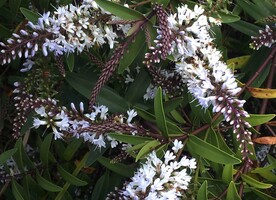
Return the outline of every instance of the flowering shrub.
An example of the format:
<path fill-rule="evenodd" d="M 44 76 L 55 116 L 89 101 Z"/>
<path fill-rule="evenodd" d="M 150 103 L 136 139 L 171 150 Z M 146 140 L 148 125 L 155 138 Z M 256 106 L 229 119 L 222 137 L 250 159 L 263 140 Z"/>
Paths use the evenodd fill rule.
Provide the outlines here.
<path fill-rule="evenodd" d="M 275 134 L 274 125 L 275 109 L 272 105 L 276 96 L 274 77 L 276 62 L 275 6 L 272 1 L 190 1 L 185 4 L 181 1 L 160 0 L 135 2 L 130 1 L 83 0 L 74 2 L 69 0 L 51 1 L 0 1 L 0 25 L 1 103 L 0 128 L 1 132 L 0 161 L 1 198 L 8 199 L 170 199 L 274 199 L 276 178 L 275 171 Z"/>

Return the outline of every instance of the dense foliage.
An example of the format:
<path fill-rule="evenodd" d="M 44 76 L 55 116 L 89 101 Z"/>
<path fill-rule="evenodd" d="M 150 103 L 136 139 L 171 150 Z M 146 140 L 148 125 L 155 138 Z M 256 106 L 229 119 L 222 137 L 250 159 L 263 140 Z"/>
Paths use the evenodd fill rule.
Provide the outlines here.
<path fill-rule="evenodd" d="M 149 200 L 164 199 L 224 199 L 273 200 L 276 195 L 276 154 L 275 113 L 276 83 L 274 78 L 276 66 L 276 3 L 270 0 L 218 0 L 214 1 L 156 0 L 134 1 L 122 0 L 37 0 L 0 0 L 0 87 L 0 199 L 32 200 L 41 199 L 145 199 Z"/>

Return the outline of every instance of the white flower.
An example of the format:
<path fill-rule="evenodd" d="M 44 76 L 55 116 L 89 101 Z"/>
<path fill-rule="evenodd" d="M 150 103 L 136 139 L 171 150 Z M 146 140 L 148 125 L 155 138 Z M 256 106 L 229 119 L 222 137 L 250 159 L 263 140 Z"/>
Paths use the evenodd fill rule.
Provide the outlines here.
<path fill-rule="evenodd" d="M 34 128 L 38 128 L 42 125 L 47 125 L 48 124 L 47 121 L 43 120 L 41 120 L 38 118 L 34 118 L 33 122 L 33 126 Z"/>
<path fill-rule="evenodd" d="M 26 60 L 23 64 L 23 66 L 26 68 L 23 68 L 19 71 L 22 72 L 26 72 L 30 70 L 35 63 L 35 62 L 30 59 L 26 59 Z"/>
<path fill-rule="evenodd" d="M 137 112 L 136 111 L 132 109 L 133 110 L 128 110 L 127 112 L 128 116 L 127 123 L 129 124 L 134 117 L 137 116 Z"/>
<path fill-rule="evenodd" d="M 184 145 L 183 145 L 181 141 L 178 141 L 176 138 L 176 141 L 175 139 L 173 143 L 174 145 L 172 149 L 173 150 L 175 154 L 181 149 L 182 149 Z"/>
<path fill-rule="evenodd" d="M 58 139 L 63 139 L 61 138 L 65 135 L 64 134 L 60 132 L 55 128 L 57 127 L 52 126 L 53 134 L 54 134 L 54 138 L 55 140 Z"/>
<path fill-rule="evenodd" d="M 45 107 L 41 106 L 40 108 L 35 108 L 35 112 L 41 116 L 42 117 L 47 117 L 47 115 L 45 111 Z"/>

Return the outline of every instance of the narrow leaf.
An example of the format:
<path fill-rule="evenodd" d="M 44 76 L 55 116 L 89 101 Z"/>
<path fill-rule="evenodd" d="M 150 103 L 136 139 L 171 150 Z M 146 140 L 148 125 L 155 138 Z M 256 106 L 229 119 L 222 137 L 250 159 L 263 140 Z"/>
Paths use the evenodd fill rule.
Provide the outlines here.
<path fill-rule="evenodd" d="M 208 189 L 207 191 L 208 186 L 208 182 L 205 180 L 199 189 L 197 195 L 197 200 L 208 200 Z"/>
<path fill-rule="evenodd" d="M 257 36 L 259 33 L 259 29 L 260 31 L 261 27 L 259 27 L 253 24 L 246 22 L 242 20 L 239 20 L 239 21 L 232 23 L 227 24 L 239 31 L 249 36 Z"/>
<path fill-rule="evenodd" d="M 166 120 L 164 111 L 162 95 L 162 91 L 161 87 L 159 87 L 156 93 L 156 95 L 154 99 L 154 110 L 156 119 L 156 123 L 161 132 L 162 135 L 166 137 L 168 137 L 168 129 L 166 124 Z"/>
<path fill-rule="evenodd" d="M 241 176 L 243 180 L 244 181 L 251 186 L 255 187 L 256 188 L 263 189 L 267 189 L 272 187 L 274 185 L 270 184 L 264 183 L 257 180 L 247 175 L 243 174 Z"/>
<path fill-rule="evenodd" d="M 38 19 L 40 16 L 36 13 L 28 9 L 21 7 L 20 9 L 21 13 L 25 16 L 25 18 L 33 23 L 37 23 Z"/>
<path fill-rule="evenodd" d="M 112 171 L 113 171 L 125 177 L 129 177 L 133 176 L 134 172 L 134 168 L 124 164 L 118 163 L 111 163 L 111 160 L 105 157 L 102 156 L 98 158 L 98 162 L 102 164 L 104 166 Z"/>
<path fill-rule="evenodd" d="M 146 155 L 153 150 L 159 145 L 160 145 L 160 142 L 156 140 L 154 140 L 147 143 L 147 144 L 143 146 L 136 157 L 136 161 L 135 159 L 136 162 L 141 158 Z"/>
<path fill-rule="evenodd" d="M 243 68 L 248 62 L 250 58 L 250 55 L 245 55 L 247 56 L 243 56 L 232 58 L 227 60 L 227 62 L 226 62 L 228 67 L 230 68 L 237 69 Z"/>
<path fill-rule="evenodd" d="M 248 123 L 250 123 L 251 126 L 255 126 L 260 125 L 266 123 L 271 120 L 276 116 L 275 114 L 250 114 L 250 116 L 249 117 L 245 119 Z"/>
<path fill-rule="evenodd" d="M 252 187 L 249 189 L 251 190 L 258 196 L 264 200 L 275 200 L 275 197 L 273 197 L 267 194 L 256 189 Z"/>
<path fill-rule="evenodd" d="M 87 182 L 80 179 L 68 172 L 59 165 L 58 166 L 58 171 L 60 174 L 64 179 L 65 180 L 69 183 L 76 186 L 83 186 L 88 184 Z"/>
<path fill-rule="evenodd" d="M 228 188 L 227 193 L 226 200 L 241 200 L 241 198 L 238 193 L 235 185 L 233 181 L 231 181 Z"/>
<path fill-rule="evenodd" d="M 247 87 L 248 90 L 252 96 L 256 98 L 267 99 L 276 98 L 276 89 L 265 89 L 261 88 Z"/>
<path fill-rule="evenodd" d="M 109 133 L 108 135 L 113 138 L 119 141 L 130 144 L 135 145 L 148 141 L 152 141 L 153 139 L 148 137 L 144 137 L 135 135 L 127 135 L 115 133 Z"/>
<path fill-rule="evenodd" d="M 23 193 L 24 195 L 23 187 L 20 185 L 13 179 L 12 182 L 12 190 L 13 196 L 14 196 L 16 200 L 24 200 Z"/>
<path fill-rule="evenodd" d="M 83 142 L 83 140 L 81 139 L 76 139 L 72 141 L 66 148 L 64 152 L 64 156 L 63 156 L 65 160 L 70 161 L 68 160 L 72 159 L 75 153 L 79 148 Z"/>
<path fill-rule="evenodd" d="M 121 5 L 110 1 L 104 0 L 95 0 L 97 4 L 105 10 L 115 15 L 116 16 L 120 17 L 121 19 L 128 20 L 132 20 L 143 19 L 144 17 L 141 13 L 135 10 L 133 10 Z"/>
<path fill-rule="evenodd" d="M 72 53 L 68 55 L 66 59 L 67 65 L 70 72 L 72 72 L 73 71 L 75 62 L 74 61 L 74 54 Z"/>
<path fill-rule="evenodd" d="M 229 182 L 233 181 L 233 165 L 228 165 L 228 164 L 224 166 L 222 176 L 222 180 L 226 183 L 231 183 Z"/>
<path fill-rule="evenodd" d="M 36 172 L 36 179 L 38 183 L 41 187 L 47 191 L 54 192 L 59 192 L 63 189 L 61 187 L 47 180 L 40 175 L 39 172 Z"/>
<path fill-rule="evenodd" d="M 49 155 L 49 151 L 53 135 L 52 134 L 48 134 L 43 141 L 40 147 L 40 156 L 42 163 L 46 166 L 48 166 Z"/>
<path fill-rule="evenodd" d="M 193 135 L 189 135 L 189 140 L 188 138 L 187 146 L 190 151 L 199 155 L 200 156 L 216 163 L 227 164 L 238 164 L 242 161 L 232 155 L 229 154 L 210 144 Z"/>
<path fill-rule="evenodd" d="M 13 149 L 8 150 L 4 152 L 0 155 L 0 165 L 4 164 L 8 159 L 16 153 L 18 149 L 17 148 L 13 148 Z"/>

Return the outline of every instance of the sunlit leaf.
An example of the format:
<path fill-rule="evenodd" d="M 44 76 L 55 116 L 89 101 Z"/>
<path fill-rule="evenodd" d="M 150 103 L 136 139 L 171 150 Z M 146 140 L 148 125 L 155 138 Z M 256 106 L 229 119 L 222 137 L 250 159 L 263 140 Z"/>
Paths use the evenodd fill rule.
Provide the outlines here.
<path fill-rule="evenodd" d="M 256 188 L 263 189 L 267 189 L 272 187 L 274 185 L 270 184 L 264 183 L 257 180 L 247 175 L 243 174 L 241 176 L 243 180 L 244 181 L 251 186 L 255 187 Z"/>
<path fill-rule="evenodd" d="M 204 181 L 200 187 L 197 193 L 197 200 L 208 200 L 208 189 L 207 191 L 208 186 L 208 182 L 206 181 Z"/>
<path fill-rule="evenodd" d="M 241 200 L 241 197 L 239 195 L 234 182 L 232 181 L 231 181 L 228 188 L 227 193 L 226 200 Z"/>
<path fill-rule="evenodd" d="M 276 89 L 265 89 L 261 88 L 247 87 L 248 90 L 252 96 L 256 98 L 267 99 L 276 98 Z"/>
<path fill-rule="evenodd" d="M 144 142 L 153 140 L 154 139 L 149 137 L 145 137 L 134 135 L 127 135 L 115 133 L 109 133 L 108 135 L 113 138 L 121 142 L 127 143 L 129 144 L 136 145 Z"/>
<path fill-rule="evenodd" d="M 160 145 L 160 142 L 156 140 L 152 140 L 154 141 L 150 141 L 145 144 L 141 149 L 136 157 L 136 162 L 141 158 L 149 153 L 153 150 L 159 145 Z"/>
<path fill-rule="evenodd" d="M 264 124 L 273 119 L 276 115 L 274 114 L 249 114 L 251 115 L 247 118 L 244 119 L 249 123 L 250 123 L 251 126 L 255 126 L 259 125 Z"/>
<path fill-rule="evenodd" d="M 238 69 L 243 68 L 245 65 L 246 67 L 246 65 L 250 58 L 250 55 L 245 55 L 247 56 L 242 56 L 229 59 L 228 59 L 226 63 L 229 68 Z"/>
<path fill-rule="evenodd" d="M 224 166 L 222 176 L 222 180 L 226 183 L 230 183 L 233 179 L 233 165 L 230 165 L 228 164 Z"/>

